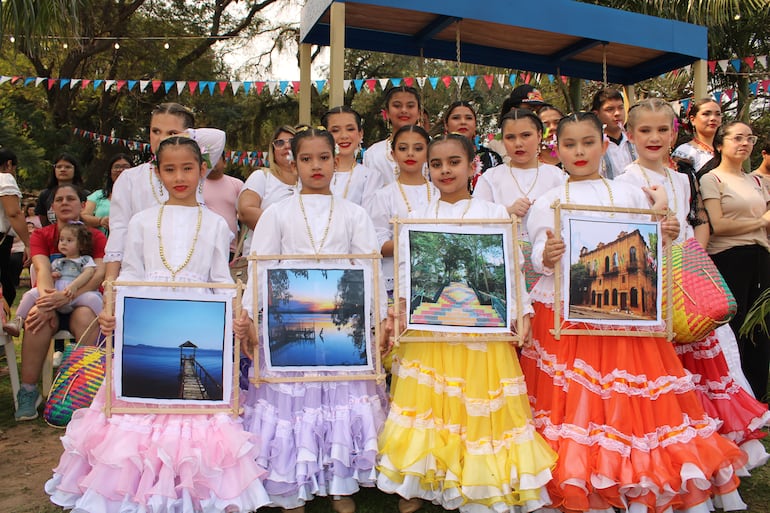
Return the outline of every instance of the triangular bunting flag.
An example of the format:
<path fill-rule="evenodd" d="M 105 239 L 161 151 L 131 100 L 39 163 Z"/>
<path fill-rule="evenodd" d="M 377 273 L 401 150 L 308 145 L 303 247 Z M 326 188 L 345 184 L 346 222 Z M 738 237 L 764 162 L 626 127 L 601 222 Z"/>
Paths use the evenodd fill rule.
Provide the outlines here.
<path fill-rule="evenodd" d="M 45 78 L 41 77 L 37 77 L 33 80 L 35 81 L 35 85 L 36 87 L 38 86 L 46 80 Z"/>
<path fill-rule="evenodd" d="M 253 85 L 253 81 L 244 81 L 243 84 L 245 94 L 249 94 L 250 90 L 251 89 Z"/>
<path fill-rule="evenodd" d="M 105 80 L 105 88 L 104 86 L 105 91 L 109 91 L 112 86 L 118 81 L 114 80 Z"/>
<path fill-rule="evenodd" d="M 440 78 L 443 84 L 444 84 L 446 88 L 449 88 L 451 84 L 452 80 L 452 77 L 450 76 L 444 76 Z"/>
<path fill-rule="evenodd" d="M 188 81 L 187 85 L 191 95 L 193 95 L 197 89 L 199 82 L 197 81 Z"/>
<path fill-rule="evenodd" d="M 162 84 L 162 81 L 158 80 L 154 80 L 152 81 L 151 81 L 153 92 L 157 92 Z"/>
<path fill-rule="evenodd" d="M 569 83 L 568 82 L 568 78 L 569 77 L 561 75 L 563 76 L 560 77 L 562 82 L 565 84 Z"/>
<path fill-rule="evenodd" d="M 397 87 L 401 85 L 402 79 L 400 78 L 391 78 L 390 80 L 394 87 Z"/>
<path fill-rule="evenodd" d="M 682 108 L 682 115 L 687 115 L 688 111 L 689 111 L 690 99 L 685 99 L 680 101 Z"/>
<path fill-rule="evenodd" d="M 263 90 L 265 86 L 265 82 L 263 81 L 258 81 L 254 84 L 256 84 L 256 87 L 257 95 L 261 95 Z"/>
<path fill-rule="evenodd" d="M 532 76 L 530 73 L 526 73 L 524 76 L 524 83 L 529 85 L 532 78 Z"/>
<path fill-rule="evenodd" d="M 722 92 L 720 91 L 714 91 L 714 97 L 716 102 L 721 105 Z"/>
<path fill-rule="evenodd" d="M 60 79 L 59 82 L 59 88 L 62 89 L 68 85 L 69 85 L 70 81 L 70 79 Z"/>
<path fill-rule="evenodd" d="M 715 60 L 711 60 L 707 62 L 707 63 L 709 70 L 712 74 L 715 73 L 716 66 L 716 62 Z"/>
<path fill-rule="evenodd" d="M 288 88 L 289 82 L 286 80 L 281 80 L 283 81 L 279 81 L 279 85 L 280 93 L 285 93 L 287 88 Z"/>
<path fill-rule="evenodd" d="M 176 81 L 176 86 L 177 92 L 178 94 L 182 94 L 187 84 L 187 82 L 185 81 Z"/>
<path fill-rule="evenodd" d="M 31 83 L 35 81 L 35 78 L 31 77 L 29 77 L 24 80 L 24 86 L 27 86 Z"/>
<path fill-rule="evenodd" d="M 386 90 L 387 86 L 388 86 L 389 80 L 388 78 L 382 78 L 384 79 L 379 79 L 378 81 L 382 90 Z"/>
<path fill-rule="evenodd" d="M 476 87 L 475 86 L 478 76 L 474 75 L 467 77 L 467 81 L 470 89 L 472 90 Z"/>
<path fill-rule="evenodd" d="M 278 89 L 279 85 L 277 81 L 267 81 L 266 83 L 267 87 L 271 94 L 275 94 Z"/>
<path fill-rule="evenodd" d="M 12 84 L 16 84 L 16 82 L 20 80 L 21 77 L 17 76 L 13 76 L 15 77 L 12 77 L 11 82 Z"/>
<path fill-rule="evenodd" d="M 424 76 L 420 77 L 416 77 L 417 84 L 418 84 L 421 89 L 423 88 L 426 82 L 426 77 Z"/>
<path fill-rule="evenodd" d="M 163 84 L 165 92 L 168 93 L 171 89 L 171 88 L 175 86 L 175 82 L 173 81 L 164 81 Z"/>
<path fill-rule="evenodd" d="M 504 74 L 497 74 L 496 76 L 498 83 L 501 88 L 505 87 L 505 83 L 508 78 L 508 76 Z"/>
<path fill-rule="evenodd" d="M 756 96 L 758 92 L 758 88 L 759 84 L 758 82 L 753 82 L 749 84 L 749 90 L 752 95 Z"/>
<path fill-rule="evenodd" d="M 77 79 L 72 79 L 70 83 L 70 89 L 74 89 L 80 84 L 81 80 L 82 79 L 75 78 Z"/>
<path fill-rule="evenodd" d="M 411 87 L 415 86 L 414 85 L 414 78 L 412 77 L 405 77 L 403 80 L 405 85 Z"/>
<path fill-rule="evenodd" d="M 734 89 L 731 88 L 729 89 L 724 90 L 724 95 L 727 97 L 728 101 L 731 101 L 733 97 L 734 93 Z"/>
<path fill-rule="evenodd" d="M 762 84 L 762 88 L 766 93 L 769 92 L 770 92 L 770 79 L 766 80 L 763 80 L 761 84 Z"/>
<path fill-rule="evenodd" d="M 755 57 L 751 56 L 750 57 L 746 57 L 743 59 L 745 63 L 749 66 L 750 70 L 753 70 L 755 65 Z"/>
<path fill-rule="evenodd" d="M 484 81 L 486 84 L 488 89 L 491 90 L 493 85 L 494 77 L 493 75 L 484 75 Z"/>
<path fill-rule="evenodd" d="M 47 81 L 47 89 L 50 90 L 51 90 L 56 83 L 57 81 L 57 79 L 53 78 L 48 78 Z"/>
<path fill-rule="evenodd" d="M 137 82 L 136 80 L 128 80 L 127 83 L 129 93 L 135 86 L 136 86 Z"/>
<path fill-rule="evenodd" d="M 513 73 L 509 75 L 508 79 L 511 86 L 515 87 L 516 86 L 517 74 L 515 73 Z"/>
<path fill-rule="evenodd" d="M 553 83 L 555 78 L 554 75 L 550 74 L 547 74 L 547 77 L 549 81 L 549 83 Z"/>
<path fill-rule="evenodd" d="M 717 63 L 722 71 L 725 72 L 727 68 L 729 61 L 728 59 L 720 59 L 722 60 L 718 60 Z"/>
<path fill-rule="evenodd" d="M 149 80 L 140 80 L 139 83 L 139 91 L 143 93 L 146 89 L 150 82 Z"/>
<path fill-rule="evenodd" d="M 300 82 L 298 81 L 292 81 L 291 83 L 295 94 L 299 94 L 300 92 Z"/>
<path fill-rule="evenodd" d="M 347 92 L 350 89 L 352 82 L 350 79 L 345 79 L 347 80 L 343 80 L 343 91 Z"/>
<path fill-rule="evenodd" d="M 11 80 L 11 77 L 9 76 L 0 76 L 0 85 L 1 85 Z"/>
<path fill-rule="evenodd" d="M 316 80 L 315 82 L 316 90 L 320 93 L 322 92 L 326 84 L 326 80 Z"/>
<path fill-rule="evenodd" d="M 766 71 L 768 69 L 767 62 L 767 56 L 758 56 L 757 58 L 756 56 L 756 61 L 760 63 Z"/>
<path fill-rule="evenodd" d="M 121 89 L 121 88 L 125 86 L 127 84 L 127 80 L 118 80 L 116 84 L 116 89 L 119 93 Z"/>
<path fill-rule="evenodd" d="M 374 79 L 368 79 L 365 81 L 368 91 L 371 93 L 375 92 L 376 84 L 377 81 Z"/>
<path fill-rule="evenodd" d="M 218 84 L 220 95 L 223 95 L 226 88 L 227 88 L 228 84 L 228 82 L 226 81 L 219 81 Z"/>
<path fill-rule="evenodd" d="M 428 77 L 428 81 L 431 87 L 435 90 L 437 87 L 439 79 L 439 77 Z"/>
<path fill-rule="evenodd" d="M 104 81 L 101 79 L 97 79 L 93 81 L 93 88 L 94 90 L 98 90 Z"/>
<path fill-rule="evenodd" d="M 93 81 L 90 79 L 83 79 L 81 83 L 81 87 L 82 89 L 86 89 L 90 84 Z"/>
<path fill-rule="evenodd" d="M 231 81 L 230 84 L 234 95 L 237 94 L 239 89 L 240 89 L 242 82 L 240 81 Z"/>
<path fill-rule="evenodd" d="M 740 71 L 742 61 L 740 60 L 742 59 L 731 59 L 730 62 L 735 71 Z"/>
<path fill-rule="evenodd" d="M 461 88 L 464 81 L 465 76 L 453 76 L 454 80 L 458 87 L 459 88 Z"/>
<path fill-rule="evenodd" d="M 356 92 L 360 92 L 361 89 L 364 83 L 364 80 L 362 79 L 353 79 L 354 87 L 355 85 Z"/>

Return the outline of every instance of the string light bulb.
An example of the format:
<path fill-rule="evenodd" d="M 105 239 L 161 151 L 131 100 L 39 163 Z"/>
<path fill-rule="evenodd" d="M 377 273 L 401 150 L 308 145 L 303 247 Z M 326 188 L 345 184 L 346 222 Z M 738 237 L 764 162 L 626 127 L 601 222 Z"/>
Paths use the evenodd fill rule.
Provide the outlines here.
<path fill-rule="evenodd" d="M 15 43 L 15 38 L 14 36 L 10 36 L 9 40 L 10 40 L 11 43 Z"/>
<path fill-rule="evenodd" d="M 117 41 L 114 45 L 114 49 L 116 50 L 120 49 L 120 45 Z"/>
<path fill-rule="evenodd" d="M 737 21 L 741 19 L 741 17 L 740 13 L 737 13 L 736 15 L 735 13 L 734 20 Z"/>
<path fill-rule="evenodd" d="M 163 46 L 164 46 L 164 49 L 168 50 L 170 48 L 170 44 L 167 42 L 165 42 Z"/>
<path fill-rule="evenodd" d="M 66 43 L 63 43 L 63 47 L 65 50 L 68 49 L 68 43 L 64 42 Z"/>

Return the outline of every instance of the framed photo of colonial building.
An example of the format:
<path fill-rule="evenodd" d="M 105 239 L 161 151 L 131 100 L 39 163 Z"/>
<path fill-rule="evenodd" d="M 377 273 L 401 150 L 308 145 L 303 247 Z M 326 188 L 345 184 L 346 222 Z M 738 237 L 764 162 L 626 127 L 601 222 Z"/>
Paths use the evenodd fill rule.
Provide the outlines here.
<path fill-rule="evenodd" d="M 662 247 L 659 222 L 643 221 L 629 217 L 601 218 L 566 214 L 563 216 L 567 250 L 563 262 L 566 297 L 563 308 L 565 321 L 598 323 L 607 325 L 644 327 L 662 325 L 661 305 L 662 275 Z"/>
<path fill-rule="evenodd" d="M 557 202 L 554 206 L 554 227 L 562 236 L 566 249 L 560 266 L 555 269 L 555 298 L 562 302 L 560 307 L 554 306 L 554 335 L 558 339 L 561 334 L 580 334 L 665 337 L 671 339 L 673 335 L 671 324 L 671 280 L 664 280 L 663 263 L 670 254 L 670 245 L 663 247 L 660 223 L 655 220 L 668 213 L 649 209 L 562 204 Z M 661 310 L 665 293 L 668 306 L 667 311 Z"/>

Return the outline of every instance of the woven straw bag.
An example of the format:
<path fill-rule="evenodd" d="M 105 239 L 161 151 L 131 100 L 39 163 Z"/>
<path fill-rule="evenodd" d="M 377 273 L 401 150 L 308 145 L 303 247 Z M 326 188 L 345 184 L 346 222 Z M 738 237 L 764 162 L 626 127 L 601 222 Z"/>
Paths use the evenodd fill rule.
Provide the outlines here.
<path fill-rule="evenodd" d="M 105 377 L 105 350 L 103 345 L 93 346 L 78 345 L 68 345 L 65 349 L 62 363 L 51 387 L 43 413 L 44 419 L 50 426 L 64 428 L 68 424 L 75 410 L 90 406 Z"/>
<path fill-rule="evenodd" d="M 668 271 L 672 272 L 673 320 L 674 341 L 678 343 L 690 343 L 702 340 L 717 327 L 730 321 L 737 311 L 737 303 L 727 284 L 709 256 L 695 239 L 691 238 L 680 244 L 673 244 L 671 252 L 671 263 L 665 262 L 663 268 L 665 281 Z M 666 294 L 663 294 L 663 312 L 666 312 L 667 302 Z"/>

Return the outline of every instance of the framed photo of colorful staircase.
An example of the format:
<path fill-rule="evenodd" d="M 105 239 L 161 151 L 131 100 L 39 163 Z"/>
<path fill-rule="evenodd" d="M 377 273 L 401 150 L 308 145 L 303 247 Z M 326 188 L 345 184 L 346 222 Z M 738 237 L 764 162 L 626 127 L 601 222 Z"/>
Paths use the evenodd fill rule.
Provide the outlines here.
<path fill-rule="evenodd" d="M 521 296 L 514 291 L 524 288 L 524 280 L 521 274 L 516 221 L 495 219 L 469 220 L 407 220 L 401 221 L 401 229 L 394 230 L 398 235 L 397 253 L 394 259 L 400 271 L 396 275 L 396 290 L 400 290 L 397 309 L 403 307 L 402 325 L 396 328 L 397 333 L 404 327 L 405 332 L 399 333 L 399 340 L 416 341 L 422 337 L 411 335 L 421 331 L 474 335 L 481 334 L 501 340 L 519 340 L 511 328 L 520 322 Z"/>

